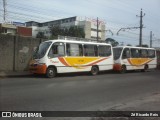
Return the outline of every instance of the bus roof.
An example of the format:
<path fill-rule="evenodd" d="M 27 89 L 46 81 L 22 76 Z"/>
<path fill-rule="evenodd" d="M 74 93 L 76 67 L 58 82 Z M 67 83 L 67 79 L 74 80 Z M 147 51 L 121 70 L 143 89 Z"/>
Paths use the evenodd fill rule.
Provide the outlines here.
<path fill-rule="evenodd" d="M 71 43 L 75 43 L 88 44 L 101 45 L 110 45 L 110 46 L 112 45 L 107 43 L 93 42 L 83 41 L 69 40 L 59 39 L 55 39 L 57 40 L 48 40 L 43 42 L 50 42 L 48 41 L 53 42 L 64 42 Z"/>
<path fill-rule="evenodd" d="M 112 48 L 133 48 L 146 49 L 154 49 L 155 51 L 155 48 L 150 48 L 144 47 L 140 47 L 128 46 L 117 46 Z"/>

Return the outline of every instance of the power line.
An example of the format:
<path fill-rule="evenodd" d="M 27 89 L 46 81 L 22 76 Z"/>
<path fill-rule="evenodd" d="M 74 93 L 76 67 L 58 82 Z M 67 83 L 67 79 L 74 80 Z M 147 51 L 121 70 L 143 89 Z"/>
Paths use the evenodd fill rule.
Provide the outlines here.
<path fill-rule="evenodd" d="M 134 29 L 140 29 L 139 38 L 139 46 L 142 46 L 142 28 L 144 28 L 143 25 L 143 20 L 142 20 L 145 15 L 145 12 L 144 15 L 141 8 L 140 15 L 141 16 L 135 15 L 138 17 L 140 17 L 140 26 L 138 27 L 133 27 L 121 28 L 118 30 L 117 35 L 119 35 L 119 32 L 122 31 Z"/>
<path fill-rule="evenodd" d="M 24 16 L 33 17 L 33 18 L 46 19 L 44 17 L 36 16 L 26 14 L 22 13 L 14 12 L 10 11 L 6 11 L 12 14 L 14 14 Z M 0 11 L 2 11 L 1 8 Z"/>
<path fill-rule="evenodd" d="M 141 27 L 128 27 L 126 28 L 120 28 L 117 33 L 118 36 L 119 34 L 119 32 L 122 31 L 134 29 L 137 29 Z"/>

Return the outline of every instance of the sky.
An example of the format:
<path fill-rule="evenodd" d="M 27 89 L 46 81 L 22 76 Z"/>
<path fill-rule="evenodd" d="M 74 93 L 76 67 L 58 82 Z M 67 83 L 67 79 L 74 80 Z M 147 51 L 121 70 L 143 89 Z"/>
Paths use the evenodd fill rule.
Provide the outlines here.
<path fill-rule="evenodd" d="M 98 18 L 105 21 L 106 25 L 106 30 L 110 30 L 113 32 L 113 36 L 110 32 L 106 32 L 106 38 L 112 38 L 116 40 L 121 44 L 128 45 L 126 44 L 137 45 L 139 44 L 139 29 L 133 29 L 119 32 L 118 36 L 117 33 L 120 28 L 133 27 L 139 27 L 139 24 L 140 18 L 135 16 L 138 15 L 139 17 L 141 8 L 145 14 L 143 18 L 143 24 L 145 28 L 143 28 L 142 41 L 143 44 L 147 44 L 149 45 L 150 36 L 150 32 L 151 30 L 154 35 L 153 36 L 153 47 L 160 47 L 160 0 L 6 0 L 7 5 L 6 6 L 7 11 L 6 16 L 7 21 L 11 21 L 24 22 L 31 21 L 44 22 L 58 19 L 70 17 L 77 16 L 81 17 Z M 0 22 L 3 22 L 3 0 L 0 0 Z"/>

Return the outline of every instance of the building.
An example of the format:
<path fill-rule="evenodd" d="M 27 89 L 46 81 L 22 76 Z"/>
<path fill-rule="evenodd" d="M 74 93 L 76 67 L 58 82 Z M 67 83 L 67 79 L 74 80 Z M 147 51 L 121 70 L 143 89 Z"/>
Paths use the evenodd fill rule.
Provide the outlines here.
<path fill-rule="evenodd" d="M 16 22 L 12 23 L 14 22 L 10 23 L 6 23 L 0 24 L 0 33 L 3 34 L 5 34 L 18 35 L 23 36 L 32 37 L 32 28 L 29 28 L 19 24 L 17 23 L 19 22 Z M 16 23 L 18 24 L 14 24 Z"/>
<path fill-rule="evenodd" d="M 76 17 L 73 17 L 62 19 L 52 21 L 41 23 L 40 23 L 33 21 L 26 22 L 26 26 L 32 28 L 32 36 L 35 37 L 36 37 L 39 32 L 43 33 L 44 35 L 45 36 L 49 38 L 51 34 L 50 33 L 50 27 L 57 25 L 58 25 L 63 28 L 68 28 L 72 26 L 78 26 L 84 29 L 85 34 L 85 38 L 90 39 L 97 39 L 97 21 L 96 19 L 86 18 L 85 16 L 85 18 L 74 16 Z M 105 40 L 105 22 L 98 20 L 98 37 L 99 35 L 98 39 L 101 40 Z"/>

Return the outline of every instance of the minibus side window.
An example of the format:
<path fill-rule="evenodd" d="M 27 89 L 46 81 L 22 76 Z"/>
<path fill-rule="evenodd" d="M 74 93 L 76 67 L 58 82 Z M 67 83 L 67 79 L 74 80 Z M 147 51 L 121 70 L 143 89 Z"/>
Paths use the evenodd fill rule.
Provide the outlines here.
<path fill-rule="evenodd" d="M 98 56 L 98 51 L 97 53 L 98 49 L 97 51 L 97 45 L 84 45 L 84 56 Z"/>
<path fill-rule="evenodd" d="M 107 46 L 101 45 L 98 47 L 99 56 L 101 57 L 110 56 L 111 54 L 111 46 Z"/>
<path fill-rule="evenodd" d="M 131 57 L 134 58 L 139 58 L 140 56 L 140 50 L 136 48 L 131 48 Z"/>
<path fill-rule="evenodd" d="M 147 58 L 148 57 L 148 53 L 147 49 L 141 49 L 140 52 L 140 56 L 143 58 Z"/>
<path fill-rule="evenodd" d="M 48 55 L 50 58 L 57 57 L 65 56 L 65 47 L 64 43 L 58 42 L 56 43 L 54 43 L 51 48 Z"/>
<path fill-rule="evenodd" d="M 67 43 L 66 46 L 66 50 L 67 56 L 83 56 L 83 49 L 82 44 L 72 43 Z"/>
<path fill-rule="evenodd" d="M 148 57 L 151 58 L 155 58 L 155 50 L 148 50 Z"/>
<path fill-rule="evenodd" d="M 124 48 L 122 56 L 122 59 L 125 59 L 130 58 L 130 49 L 128 48 Z"/>

